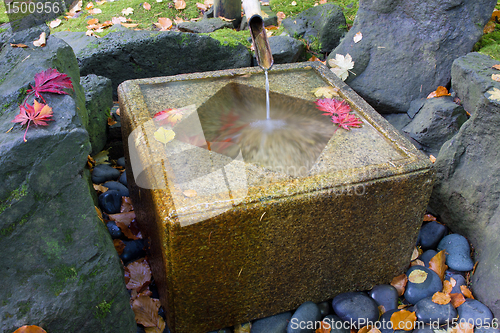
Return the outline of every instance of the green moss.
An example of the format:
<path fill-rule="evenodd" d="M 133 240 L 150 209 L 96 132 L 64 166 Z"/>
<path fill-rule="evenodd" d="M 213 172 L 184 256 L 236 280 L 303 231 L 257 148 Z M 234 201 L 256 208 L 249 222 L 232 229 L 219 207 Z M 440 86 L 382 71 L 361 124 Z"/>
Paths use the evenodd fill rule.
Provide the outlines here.
<path fill-rule="evenodd" d="M 242 44 L 248 48 L 250 48 L 251 44 L 249 40 L 250 34 L 249 30 L 240 31 L 236 31 L 232 29 L 224 28 L 226 29 L 219 29 L 214 32 L 210 33 L 204 33 L 199 35 L 205 35 L 209 36 L 214 39 L 218 40 L 222 45 L 226 45 L 231 47 L 235 47 Z"/>
<path fill-rule="evenodd" d="M 108 302 L 104 300 L 96 306 L 96 312 L 95 310 L 94 315 L 97 319 L 101 320 L 105 319 L 107 315 L 111 313 L 111 307 L 113 303 L 113 301 L 112 301 L 108 303 Z"/>
<path fill-rule="evenodd" d="M 19 311 L 19 317 L 23 317 L 30 311 L 31 307 L 31 303 L 28 301 L 22 301 L 17 303 L 18 313 Z"/>
<path fill-rule="evenodd" d="M 478 42 L 474 47 L 474 51 L 489 55 L 498 60 L 500 60 L 500 24 L 497 24 L 495 31 L 487 34 L 484 34 Z"/>
<path fill-rule="evenodd" d="M 49 289 L 57 296 L 63 291 L 67 283 L 72 281 L 76 281 L 77 277 L 78 277 L 78 273 L 75 267 L 71 266 L 62 265 L 58 265 L 58 266 L 50 270 L 50 274 L 52 277 L 52 284 Z"/>

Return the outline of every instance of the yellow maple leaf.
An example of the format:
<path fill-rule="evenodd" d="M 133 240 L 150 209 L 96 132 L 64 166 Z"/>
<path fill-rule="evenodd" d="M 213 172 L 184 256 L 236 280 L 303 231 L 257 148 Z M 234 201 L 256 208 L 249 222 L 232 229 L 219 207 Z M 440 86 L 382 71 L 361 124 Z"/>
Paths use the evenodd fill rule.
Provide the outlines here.
<path fill-rule="evenodd" d="M 496 88 L 492 88 L 492 89 L 486 92 L 491 95 L 487 98 L 490 99 L 500 102 L 500 89 Z"/>
<path fill-rule="evenodd" d="M 325 86 L 323 87 L 319 87 L 311 91 L 316 97 L 321 98 L 332 98 L 335 96 L 339 96 L 338 92 L 339 90 L 340 89 L 329 86 Z"/>
<path fill-rule="evenodd" d="M 173 140 L 175 136 L 175 132 L 172 130 L 168 130 L 163 127 L 161 127 L 156 131 L 154 132 L 154 136 L 156 140 L 165 144 Z"/>

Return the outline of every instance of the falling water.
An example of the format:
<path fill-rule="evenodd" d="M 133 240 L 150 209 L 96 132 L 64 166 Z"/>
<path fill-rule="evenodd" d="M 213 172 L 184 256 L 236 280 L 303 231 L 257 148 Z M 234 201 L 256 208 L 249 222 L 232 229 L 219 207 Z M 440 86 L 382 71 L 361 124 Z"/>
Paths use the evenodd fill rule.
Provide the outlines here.
<path fill-rule="evenodd" d="M 267 120 L 270 120 L 270 109 L 269 92 L 270 88 L 269 87 L 268 70 L 266 68 L 265 73 L 265 79 L 266 97 L 266 112 Z"/>

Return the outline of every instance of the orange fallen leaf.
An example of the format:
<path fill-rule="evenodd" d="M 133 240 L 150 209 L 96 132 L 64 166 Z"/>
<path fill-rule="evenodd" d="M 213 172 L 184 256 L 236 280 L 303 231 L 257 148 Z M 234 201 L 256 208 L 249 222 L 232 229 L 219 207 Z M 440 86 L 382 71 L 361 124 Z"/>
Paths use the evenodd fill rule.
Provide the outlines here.
<path fill-rule="evenodd" d="M 435 272 L 436 272 L 442 281 L 444 280 L 445 272 L 448 267 L 445 262 L 446 262 L 446 257 L 445 250 L 443 250 L 439 252 L 429 261 L 429 268 Z"/>
<path fill-rule="evenodd" d="M 88 11 L 88 13 L 92 15 L 101 14 L 102 12 L 102 10 L 98 8 L 95 8 Z"/>
<path fill-rule="evenodd" d="M 89 10 L 93 8 L 94 6 L 92 2 L 89 2 L 85 7 L 86 10 Z"/>
<path fill-rule="evenodd" d="M 500 64 L 499 64 L 492 66 L 492 68 L 499 70 L 500 70 Z"/>
<path fill-rule="evenodd" d="M 132 201 L 131 201 L 130 197 L 122 197 L 122 200 L 120 212 L 123 213 L 133 211 Z"/>
<path fill-rule="evenodd" d="M 134 289 L 139 292 L 146 286 L 151 282 L 151 271 L 150 267 L 148 263 L 145 259 L 141 259 L 131 263 L 127 265 L 129 271 L 130 279 L 126 286 L 127 289 Z"/>
<path fill-rule="evenodd" d="M 185 21 L 183 19 L 176 16 L 176 19 L 175 17 L 174 21 L 176 25 Z"/>
<path fill-rule="evenodd" d="M 412 271 L 408 277 L 408 280 L 413 283 L 420 284 L 418 283 L 423 283 L 427 278 L 428 273 L 423 270 L 417 269 L 416 269 Z"/>
<path fill-rule="evenodd" d="M 166 325 L 166 324 L 163 318 L 161 317 L 159 317 L 159 321 L 156 327 L 145 327 L 145 329 L 144 329 L 146 333 L 163 333 L 165 329 Z"/>
<path fill-rule="evenodd" d="M 96 211 L 98 215 L 98 217 L 101 221 L 102 222 L 104 223 L 104 221 L 101 210 L 96 206 L 94 206 Z"/>
<path fill-rule="evenodd" d="M 320 4 L 326 4 L 327 2 L 327 0 L 320 0 L 319 3 Z"/>
<path fill-rule="evenodd" d="M 286 18 L 286 14 L 283 13 L 285 12 L 279 12 L 277 13 L 276 14 L 278 23 L 278 27 L 279 25 L 280 27 L 282 20 Z"/>
<path fill-rule="evenodd" d="M 431 154 L 429 157 L 430 161 L 432 162 L 430 163 L 435 163 L 437 159 L 436 158 L 435 156 Z"/>
<path fill-rule="evenodd" d="M 452 306 L 455 308 L 457 308 L 464 303 L 465 303 L 465 297 L 460 293 L 452 293 L 454 294 L 450 294 Z"/>
<path fill-rule="evenodd" d="M 500 74 L 492 74 L 491 79 L 495 81 L 500 82 Z"/>
<path fill-rule="evenodd" d="M 10 46 L 16 48 L 27 48 L 28 46 L 24 44 L 20 43 L 17 44 L 11 43 Z"/>
<path fill-rule="evenodd" d="M 425 214 L 423 220 L 425 222 L 431 221 L 435 221 L 437 220 L 436 217 L 435 217 L 431 214 Z"/>
<path fill-rule="evenodd" d="M 110 214 L 108 215 L 110 219 L 110 220 L 123 223 L 127 226 L 129 225 L 136 216 L 135 217 L 135 212 L 131 211 L 132 212 L 127 212 L 114 214 Z"/>
<path fill-rule="evenodd" d="M 137 27 L 139 25 L 136 23 L 121 23 L 121 25 L 127 28 Z"/>
<path fill-rule="evenodd" d="M 463 285 L 461 286 L 460 287 L 461 291 L 464 296 L 468 298 L 474 299 L 474 298 L 472 294 L 472 293 L 468 287 L 464 285 Z"/>
<path fill-rule="evenodd" d="M 433 302 L 440 305 L 444 305 L 450 303 L 451 299 L 450 295 L 442 292 L 437 292 L 433 294 L 432 299 Z"/>
<path fill-rule="evenodd" d="M 411 267 L 416 266 L 424 266 L 425 268 L 425 263 L 421 260 L 419 259 L 415 259 L 417 260 L 411 261 L 410 265 Z"/>
<path fill-rule="evenodd" d="M 378 308 L 379 313 L 379 317 L 383 315 L 386 311 L 385 307 L 383 305 L 379 305 Z"/>
<path fill-rule="evenodd" d="M 441 97 L 445 96 L 449 96 L 451 95 L 446 88 L 442 86 L 438 86 L 438 88 L 434 91 L 430 93 L 427 97 L 427 99 Z"/>
<path fill-rule="evenodd" d="M 202 4 L 197 2 L 196 5 L 197 8 L 203 11 L 205 11 L 209 8 L 204 4 Z"/>
<path fill-rule="evenodd" d="M 157 23 L 154 23 L 157 27 L 161 29 L 160 31 L 164 31 L 169 30 L 172 26 L 172 21 L 168 18 L 161 17 L 159 18 Z"/>
<path fill-rule="evenodd" d="M 187 190 L 183 191 L 183 194 L 187 197 L 193 197 L 197 196 L 197 192 L 194 190 Z"/>
<path fill-rule="evenodd" d="M 354 43 L 357 43 L 362 40 L 362 36 L 363 37 L 361 32 L 359 32 L 355 34 L 353 38 Z"/>
<path fill-rule="evenodd" d="M 178 11 L 179 10 L 186 8 L 186 2 L 183 0 L 179 0 L 175 1 L 175 7 Z"/>
<path fill-rule="evenodd" d="M 19 328 L 15 331 L 12 333 L 47 333 L 45 330 L 38 326 L 34 325 L 26 325 Z"/>
<path fill-rule="evenodd" d="M 405 287 L 408 281 L 406 274 L 401 274 L 401 275 L 394 277 L 392 281 L 391 280 L 391 285 L 396 288 L 397 292 L 398 290 L 398 295 L 401 296 L 403 295 L 405 291 Z"/>
<path fill-rule="evenodd" d="M 135 319 L 137 323 L 142 325 L 146 327 L 154 327 L 158 325 L 160 316 L 158 314 L 158 310 L 160 306 L 160 301 L 157 299 L 153 299 L 148 296 L 140 296 L 136 299 L 135 299 L 132 305 L 132 309 L 135 314 Z"/>
<path fill-rule="evenodd" d="M 108 188 L 102 185 L 98 184 L 93 184 L 94 191 L 95 190 L 99 192 L 103 193 L 109 190 L 108 189 Z"/>
<path fill-rule="evenodd" d="M 380 333 L 380 330 L 376 328 L 371 326 L 372 325 L 368 325 L 361 328 L 358 332 L 359 333 Z"/>
<path fill-rule="evenodd" d="M 151 5 L 149 3 L 145 2 L 144 1 L 143 6 L 144 9 L 149 11 L 151 9 Z"/>
<path fill-rule="evenodd" d="M 496 26 L 496 25 L 495 21 L 490 19 L 486 24 L 484 28 L 483 29 L 483 34 L 487 34 L 493 32 L 495 30 Z"/>
<path fill-rule="evenodd" d="M 330 333 L 331 331 L 331 326 L 330 324 L 325 322 L 321 322 L 321 327 L 317 329 L 316 329 L 315 333 Z"/>
<path fill-rule="evenodd" d="M 51 28 L 55 28 L 59 26 L 62 22 L 62 20 L 60 19 L 56 19 L 54 20 L 49 23 L 49 27 Z"/>
<path fill-rule="evenodd" d="M 46 44 L 46 33 L 44 32 L 43 31 L 40 35 L 38 40 L 33 41 L 33 45 L 35 46 L 44 47 Z"/>
<path fill-rule="evenodd" d="M 461 321 L 462 322 L 459 322 L 457 326 L 456 326 L 450 330 L 450 333 L 473 333 L 474 331 L 474 326 L 473 324 L 469 322 L 465 322 Z"/>
<path fill-rule="evenodd" d="M 122 240 L 118 239 L 114 239 L 113 242 L 116 252 L 117 250 L 118 255 L 120 255 L 122 254 L 124 249 L 125 249 L 125 244 Z"/>
<path fill-rule="evenodd" d="M 418 247 L 414 247 L 410 261 L 412 261 L 418 258 L 419 256 L 419 252 L 417 248 Z"/>
<path fill-rule="evenodd" d="M 451 282 L 447 280 L 444 280 L 443 283 L 443 293 L 448 294 L 450 294 L 453 288 L 453 286 Z"/>
<path fill-rule="evenodd" d="M 411 312 L 406 310 L 402 310 L 400 311 L 394 312 L 391 316 L 390 321 L 392 322 L 394 331 L 395 330 L 402 330 L 409 331 L 413 330 L 415 324 L 416 318 L 415 312 Z"/>
<path fill-rule="evenodd" d="M 98 23 L 98 19 L 96 18 L 94 18 L 87 21 L 88 26 L 89 25 L 93 25 Z"/>
<path fill-rule="evenodd" d="M 107 122 L 108 126 L 112 126 L 116 124 L 118 122 L 116 121 L 115 121 L 113 117 L 109 117 L 108 119 L 107 117 Z"/>

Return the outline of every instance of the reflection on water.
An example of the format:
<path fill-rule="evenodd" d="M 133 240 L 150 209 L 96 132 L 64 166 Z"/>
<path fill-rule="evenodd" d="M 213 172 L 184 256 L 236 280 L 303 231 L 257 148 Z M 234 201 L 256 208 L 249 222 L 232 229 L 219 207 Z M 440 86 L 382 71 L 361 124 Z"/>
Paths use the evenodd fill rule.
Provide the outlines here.
<path fill-rule="evenodd" d="M 265 90 L 235 83 L 230 83 L 220 90 L 197 110 L 206 140 L 211 143 L 218 143 L 219 152 L 229 156 L 236 156 L 240 149 L 245 162 L 254 163 L 275 171 L 284 172 L 294 176 L 302 176 L 306 175 L 334 133 L 335 129 L 328 117 L 322 115 L 313 102 L 300 99 L 277 93 L 270 93 L 270 109 L 271 119 L 267 119 Z"/>

